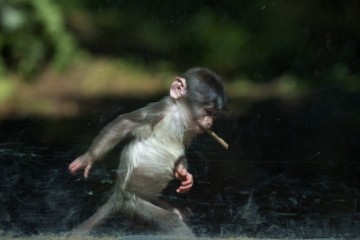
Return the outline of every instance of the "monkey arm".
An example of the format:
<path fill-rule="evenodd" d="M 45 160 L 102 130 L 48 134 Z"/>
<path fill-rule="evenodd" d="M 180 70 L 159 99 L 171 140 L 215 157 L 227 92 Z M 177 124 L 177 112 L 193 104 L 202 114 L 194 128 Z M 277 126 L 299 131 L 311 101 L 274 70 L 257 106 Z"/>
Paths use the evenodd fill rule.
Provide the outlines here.
<path fill-rule="evenodd" d="M 176 191 L 179 193 L 184 193 L 189 192 L 193 185 L 193 176 L 187 170 L 187 164 L 186 159 L 187 158 L 183 157 L 178 161 L 177 167 L 176 165 L 175 174 L 174 172 L 175 177 L 181 181 L 181 185 Z"/>
<path fill-rule="evenodd" d="M 140 113 L 133 112 L 132 115 L 139 115 L 137 121 L 131 120 L 131 115 L 127 114 L 121 115 L 112 122 L 106 126 L 94 140 L 89 149 L 88 152 L 94 162 L 95 161 L 101 159 L 105 154 L 115 146 L 122 140 L 130 136 L 130 133 L 142 124 L 143 121 L 140 117 Z"/>
<path fill-rule="evenodd" d="M 122 140 L 141 131 L 136 131 L 145 126 L 153 126 L 162 119 L 167 107 L 170 103 L 169 99 L 164 99 L 163 101 L 150 104 L 147 106 L 138 110 L 125 114 L 119 116 L 102 130 L 99 135 L 95 138 L 88 151 L 74 160 L 69 166 L 70 173 L 74 175 L 79 170 L 84 169 L 84 176 L 88 177 L 91 168 L 94 162 L 100 159 L 117 144 Z"/>
<path fill-rule="evenodd" d="M 87 178 L 94 162 L 100 159 L 111 149 L 118 143 L 123 139 L 129 135 L 131 131 L 132 131 L 141 124 L 141 112 L 136 112 L 128 114 L 121 115 L 103 129 L 100 133 L 94 140 L 88 151 L 74 160 L 69 166 L 69 170 L 71 174 L 75 175 L 78 170 L 84 169 L 84 177 Z M 131 120 L 131 117 L 138 117 L 138 121 L 135 121 L 135 119 Z"/>
<path fill-rule="evenodd" d="M 166 108 L 169 104 L 169 99 L 164 99 L 163 101 L 152 103 L 145 107 L 126 114 L 121 115 L 119 116 L 102 130 L 100 133 L 94 140 L 88 151 L 93 161 L 100 159 L 110 150 L 121 141 L 126 138 L 132 135 L 136 135 L 139 129 L 146 126 L 153 126 L 160 121 L 163 117 Z"/>

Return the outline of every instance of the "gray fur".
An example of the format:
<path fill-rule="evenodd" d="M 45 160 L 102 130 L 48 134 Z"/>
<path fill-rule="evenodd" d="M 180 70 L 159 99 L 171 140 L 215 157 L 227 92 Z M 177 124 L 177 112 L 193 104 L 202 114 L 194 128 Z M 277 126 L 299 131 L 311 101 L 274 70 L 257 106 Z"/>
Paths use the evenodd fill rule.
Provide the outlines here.
<path fill-rule="evenodd" d="M 201 68 L 189 69 L 183 76 L 187 84 L 186 95 L 175 99 L 168 97 L 133 112 L 121 115 L 103 129 L 93 142 L 88 152 L 74 161 L 75 169 L 79 169 L 77 164 L 84 164 L 91 167 L 92 163 L 104 157 L 106 153 L 121 141 L 127 138 L 132 139 L 122 152 L 114 192 L 107 202 L 90 218 L 72 231 L 72 235 L 87 232 L 97 225 L 104 219 L 115 213 L 121 213 L 125 215 L 134 215 L 144 220 L 155 224 L 162 230 L 174 235 L 194 236 L 191 230 L 183 221 L 182 217 L 178 210 L 171 207 L 165 207 L 158 199 L 162 191 L 174 177 L 174 171 L 179 164 L 186 167 L 185 148 L 199 128 L 205 126 L 199 126 L 200 119 L 208 119 L 207 126 L 211 127 L 213 116 L 207 116 L 206 109 L 220 110 L 224 108 L 226 101 L 222 82 L 218 75 L 207 69 Z"/>

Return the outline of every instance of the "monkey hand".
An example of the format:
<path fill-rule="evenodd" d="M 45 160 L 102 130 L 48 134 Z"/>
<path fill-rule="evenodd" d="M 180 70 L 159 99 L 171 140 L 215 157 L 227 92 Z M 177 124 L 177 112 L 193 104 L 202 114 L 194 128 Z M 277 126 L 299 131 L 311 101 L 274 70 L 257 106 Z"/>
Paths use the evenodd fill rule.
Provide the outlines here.
<path fill-rule="evenodd" d="M 92 157 L 87 153 L 83 155 L 82 155 L 74 160 L 69 166 L 69 170 L 72 175 L 75 175 L 78 170 L 83 169 L 84 169 L 84 177 L 87 178 L 89 174 L 91 168 L 93 164 Z"/>
<path fill-rule="evenodd" d="M 189 191 L 193 185 L 193 178 L 192 174 L 189 173 L 186 168 L 185 168 L 181 165 L 179 165 L 176 170 L 175 173 L 175 177 L 181 181 L 181 185 L 176 191 L 176 192 L 181 193 L 185 193 Z"/>

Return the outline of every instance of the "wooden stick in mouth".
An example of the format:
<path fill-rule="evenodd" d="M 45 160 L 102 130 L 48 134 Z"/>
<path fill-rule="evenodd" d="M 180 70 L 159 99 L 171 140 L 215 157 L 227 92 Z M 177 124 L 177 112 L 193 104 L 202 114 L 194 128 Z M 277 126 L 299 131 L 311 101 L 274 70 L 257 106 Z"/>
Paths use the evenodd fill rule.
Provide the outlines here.
<path fill-rule="evenodd" d="M 208 133 L 211 136 L 226 149 L 228 149 L 229 145 L 221 138 L 211 130 L 209 129 L 205 129 Z"/>

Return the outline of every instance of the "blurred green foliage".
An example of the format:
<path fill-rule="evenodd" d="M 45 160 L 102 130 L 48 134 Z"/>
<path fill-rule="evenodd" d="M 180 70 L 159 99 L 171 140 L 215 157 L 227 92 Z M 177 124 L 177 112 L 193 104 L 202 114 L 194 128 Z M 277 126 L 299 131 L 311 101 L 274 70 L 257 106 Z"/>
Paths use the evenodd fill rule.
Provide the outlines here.
<path fill-rule="evenodd" d="M 303 81 L 313 85 L 331 84 L 345 86 L 359 90 L 359 67 L 360 39 L 359 28 L 360 4 L 357 0 L 334 1 L 296 1 L 268 0 L 218 1 L 210 0 L 192 1 L 188 0 L 162 1 L 147 1 L 143 0 L 131 1 L 92 1 L 80 0 L 75 4 L 69 0 L 61 2 L 68 7 L 68 19 L 80 18 L 79 13 L 87 20 L 87 24 L 72 24 L 82 45 L 97 53 L 140 59 L 150 65 L 162 61 L 178 70 L 182 70 L 193 65 L 204 65 L 216 70 L 233 79 L 245 78 L 257 82 L 267 82 L 283 75 L 293 74 Z"/>
<path fill-rule="evenodd" d="M 0 49 L 1 53 L 0 68 L 0 72 L 4 73 L 7 70 L 18 72 L 26 77 L 30 77 L 37 73 L 39 73 L 48 62 L 52 63 L 56 68 L 61 69 L 65 67 L 70 61 L 76 47 L 74 41 L 71 36 L 65 28 L 64 16 L 62 10 L 55 1 L 49 0 L 2 0 L 0 3 L 0 24 L 1 28 L 0 37 Z"/>
<path fill-rule="evenodd" d="M 134 1 L 102 0 L 65 0 L 61 1 L 45 0 L 4 0 L 0 2 L 1 10 L 1 20 L 0 47 L 2 59 L 0 65 L 2 69 L 6 67 L 27 74 L 39 71 L 47 60 L 59 67 L 64 66 L 74 53 L 75 46 L 72 35 L 83 49 L 94 54 L 123 58 L 132 61 L 142 62 L 151 68 L 160 65 L 178 71 L 182 71 L 190 66 L 203 65 L 222 73 L 229 79 L 244 79 L 259 83 L 271 81 L 282 76 L 293 75 L 300 80 L 314 86 L 326 84 L 344 87 L 349 90 L 360 90 L 359 78 L 360 28 L 360 3 L 356 0 L 334 1 L 303 1 L 261 0 L 226 1 L 204 0 L 194 1 L 186 0 L 164 1 L 154 1 L 138 0 Z"/>

